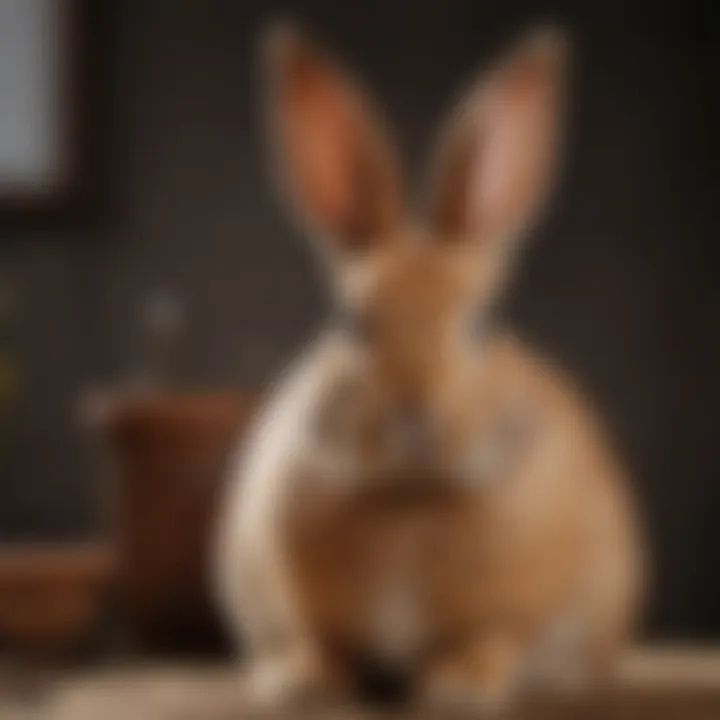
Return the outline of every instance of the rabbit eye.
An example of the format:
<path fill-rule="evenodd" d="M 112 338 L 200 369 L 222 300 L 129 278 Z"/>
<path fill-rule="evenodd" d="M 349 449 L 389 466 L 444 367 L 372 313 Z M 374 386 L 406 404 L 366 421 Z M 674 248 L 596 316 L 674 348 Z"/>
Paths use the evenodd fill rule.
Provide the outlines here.
<path fill-rule="evenodd" d="M 486 336 L 488 328 L 488 320 L 487 313 L 481 310 L 476 310 L 470 318 L 469 327 L 469 334 L 474 341 L 482 341 Z"/>
<path fill-rule="evenodd" d="M 354 340 L 360 342 L 365 342 L 370 338 L 369 322 L 359 311 L 343 306 L 337 308 L 334 314 L 332 324 L 334 328 Z"/>

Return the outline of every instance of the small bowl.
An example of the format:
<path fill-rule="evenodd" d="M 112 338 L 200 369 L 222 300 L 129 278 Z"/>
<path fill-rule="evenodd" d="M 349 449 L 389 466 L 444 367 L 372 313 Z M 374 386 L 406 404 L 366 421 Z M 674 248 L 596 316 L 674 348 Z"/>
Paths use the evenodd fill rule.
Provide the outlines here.
<path fill-rule="evenodd" d="M 99 545 L 33 545 L 0 545 L 0 646 L 19 651 L 63 651 L 78 647 L 92 635 L 103 617 L 113 573 L 113 562 L 109 549 Z"/>

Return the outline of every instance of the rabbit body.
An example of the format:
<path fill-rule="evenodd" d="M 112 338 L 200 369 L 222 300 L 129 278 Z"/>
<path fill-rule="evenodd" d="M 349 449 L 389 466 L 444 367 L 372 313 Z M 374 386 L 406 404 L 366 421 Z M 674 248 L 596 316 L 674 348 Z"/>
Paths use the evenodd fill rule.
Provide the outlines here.
<path fill-rule="evenodd" d="M 324 456 L 321 428 L 332 421 L 326 413 L 340 413 L 348 383 L 358 382 L 361 398 L 372 396 L 344 340 L 328 337 L 307 355 L 269 403 L 246 453 L 242 453 L 228 544 L 227 580 L 233 585 L 231 613 L 250 640 L 250 649 L 277 671 L 283 659 L 296 658 L 301 667 L 288 670 L 346 690 L 355 664 L 368 659 L 418 675 L 418 683 L 429 694 L 505 695 L 515 683 L 552 663 L 556 683 L 606 673 L 609 661 L 626 640 L 634 616 L 641 574 L 633 519 L 622 473 L 589 410 L 554 372 L 515 341 L 501 336 L 490 339 L 477 364 L 474 387 L 465 385 L 447 419 L 447 462 L 428 472 L 394 460 L 393 448 L 375 448 L 377 467 L 353 466 L 352 449 L 345 446 L 337 465 Z M 368 408 L 378 413 L 369 423 L 383 427 L 382 409 Z"/>
<path fill-rule="evenodd" d="M 607 676 L 630 631 L 640 596 L 642 567 L 636 522 L 623 471 L 587 403 L 562 374 L 507 333 L 471 329 L 477 310 L 486 318 L 509 265 L 516 235 L 539 200 L 552 153 L 559 52 L 556 38 L 537 37 L 514 53 L 466 103 L 443 143 L 434 213 L 424 227 L 404 221 L 393 161 L 381 133 L 351 85 L 313 47 L 285 35 L 273 60 L 279 72 L 277 110 L 287 175 L 308 218 L 322 233 L 337 297 L 355 315 L 355 326 L 329 329 L 297 360 L 272 394 L 239 452 L 222 518 L 218 568 L 223 609 L 248 654 L 252 692 L 266 701 L 314 691 L 329 695 L 350 692 L 361 668 L 372 662 L 412 678 L 412 688 L 420 697 L 489 706 L 508 697 L 517 687 L 546 676 L 572 684 Z M 489 138 L 478 155 L 478 133 Z"/>

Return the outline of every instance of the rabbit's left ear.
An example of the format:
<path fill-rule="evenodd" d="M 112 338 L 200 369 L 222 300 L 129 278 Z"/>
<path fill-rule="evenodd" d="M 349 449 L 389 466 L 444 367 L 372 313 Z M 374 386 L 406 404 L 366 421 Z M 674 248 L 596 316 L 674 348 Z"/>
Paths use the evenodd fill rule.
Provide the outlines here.
<path fill-rule="evenodd" d="M 564 38 L 554 30 L 539 30 L 527 37 L 474 88 L 451 120 L 449 128 L 442 140 L 433 178 L 430 223 L 438 238 L 450 240 L 467 239 L 484 243 L 502 241 L 523 229 L 542 204 L 552 179 L 557 150 L 566 49 Z"/>
<path fill-rule="evenodd" d="M 396 158 L 382 124 L 363 93 L 317 46 L 297 31 L 287 26 L 273 28 L 268 38 L 266 58 L 270 77 L 270 112 L 281 175 L 300 213 L 320 236 L 328 249 L 339 251 L 361 249 L 388 241 L 403 219 L 403 206 Z"/>

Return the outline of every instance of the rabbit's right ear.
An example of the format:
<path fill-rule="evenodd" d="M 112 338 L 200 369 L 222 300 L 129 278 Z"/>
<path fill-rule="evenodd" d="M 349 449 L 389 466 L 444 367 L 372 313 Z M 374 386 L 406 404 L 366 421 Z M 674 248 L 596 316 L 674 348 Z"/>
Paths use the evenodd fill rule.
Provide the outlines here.
<path fill-rule="evenodd" d="M 437 157 L 430 223 L 441 238 L 452 240 L 468 240 L 502 247 L 531 221 L 545 199 L 552 180 L 557 151 L 565 71 L 566 41 L 558 31 L 543 28 L 532 33 L 517 44 L 477 85 L 452 119 Z"/>
<path fill-rule="evenodd" d="M 331 250 L 363 249 L 389 240 L 401 221 L 403 210 L 396 162 L 379 121 L 374 116 L 362 94 L 312 43 L 287 26 L 271 29 L 266 49 L 270 83 L 270 120 L 280 164 L 279 172 L 300 212 Z"/>

